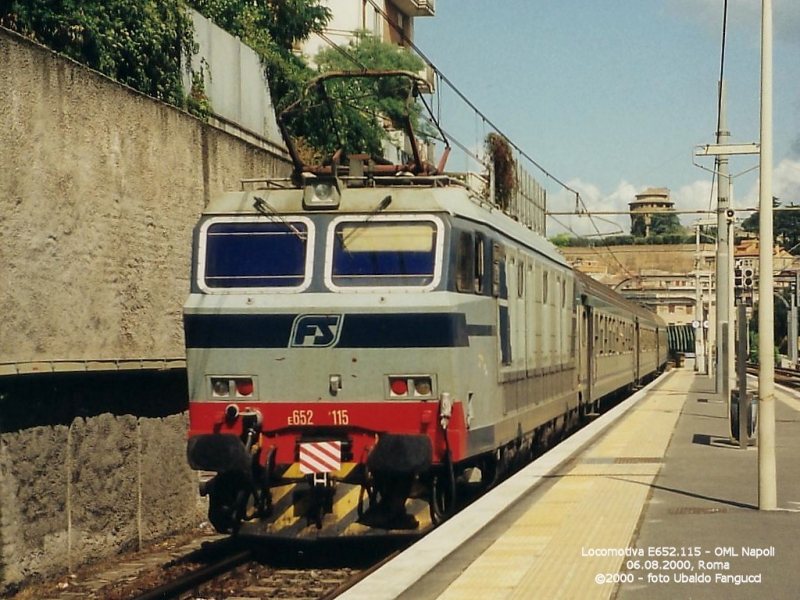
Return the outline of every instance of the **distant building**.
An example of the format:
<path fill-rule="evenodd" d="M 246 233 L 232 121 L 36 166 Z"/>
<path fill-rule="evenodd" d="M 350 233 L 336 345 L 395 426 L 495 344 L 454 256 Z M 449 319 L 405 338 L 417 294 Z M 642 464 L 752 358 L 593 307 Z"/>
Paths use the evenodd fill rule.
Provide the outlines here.
<path fill-rule="evenodd" d="M 674 211 L 674 203 L 669 198 L 669 190 L 665 188 L 650 188 L 637 195 L 635 200 L 629 203 L 629 207 L 631 220 L 631 230 L 633 234 L 641 237 L 645 237 L 649 236 L 653 213 Z"/>
<path fill-rule="evenodd" d="M 738 268 L 752 268 L 757 275 L 759 269 L 759 239 L 744 239 L 737 244 L 734 250 L 735 263 Z M 776 244 L 773 249 L 773 267 L 775 271 L 780 272 L 786 270 L 792 270 L 797 268 L 797 258 Z"/>
<path fill-rule="evenodd" d="M 377 0 L 373 2 L 365 0 L 323 0 L 322 4 L 327 6 L 332 11 L 332 17 L 322 36 L 314 34 L 298 48 L 308 59 L 312 59 L 321 49 L 329 47 L 331 43 L 340 46 L 346 46 L 352 38 L 355 31 L 366 31 L 384 41 L 403 46 L 406 40 L 414 40 L 414 18 L 419 17 L 435 16 L 435 0 Z"/>
<path fill-rule="evenodd" d="M 322 50 L 334 47 L 346 47 L 358 31 L 364 31 L 384 42 L 406 47 L 414 38 L 414 20 L 418 17 L 435 16 L 435 0 L 322 0 L 321 4 L 325 5 L 331 11 L 332 17 L 321 35 L 313 34 L 295 48 L 313 67 L 316 55 Z M 399 164 L 408 162 L 412 153 L 411 144 L 405 132 L 390 130 L 388 139 L 383 142 L 383 156 L 394 163 Z M 432 68 L 426 68 L 418 74 L 427 82 L 427 88 L 420 90 L 424 93 L 431 93 L 434 88 L 434 76 Z M 433 145 L 421 144 L 420 150 L 424 156 L 430 157 L 434 153 Z M 354 64 L 352 69 L 358 69 L 358 65 Z"/>

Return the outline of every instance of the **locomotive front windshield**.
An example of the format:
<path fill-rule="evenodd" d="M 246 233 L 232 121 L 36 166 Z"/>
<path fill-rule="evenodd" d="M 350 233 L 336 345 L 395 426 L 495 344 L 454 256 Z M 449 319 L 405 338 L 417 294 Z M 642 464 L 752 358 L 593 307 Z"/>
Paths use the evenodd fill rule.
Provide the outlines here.
<path fill-rule="evenodd" d="M 202 266 L 201 281 L 210 289 L 231 288 L 300 288 L 306 280 L 309 232 L 308 224 L 302 221 L 260 221 L 242 220 L 234 222 L 216 222 L 209 225 L 205 233 L 205 260 Z"/>
<path fill-rule="evenodd" d="M 332 284 L 337 287 L 396 287 L 400 286 L 415 287 L 428 286 L 434 281 L 436 268 L 437 228 L 435 223 L 428 221 L 356 221 L 343 221 L 335 224 L 333 231 L 332 265 L 330 274 Z"/>

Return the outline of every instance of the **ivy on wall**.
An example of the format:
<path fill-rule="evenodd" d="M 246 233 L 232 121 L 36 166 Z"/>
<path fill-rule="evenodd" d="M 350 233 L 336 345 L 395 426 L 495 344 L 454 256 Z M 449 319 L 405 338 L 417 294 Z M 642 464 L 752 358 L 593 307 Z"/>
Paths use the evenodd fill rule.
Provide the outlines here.
<path fill-rule="evenodd" d="M 184 92 L 181 80 L 182 59 L 194 52 L 191 21 L 182 0 L 4 0 L 0 4 L 0 25 L 13 30 L 108 76 L 153 97 L 177 106 L 184 106 Z"/>
<path fill-rule="evenodd" d="M 204 95 L 203 73 L 193 75 L 192 90 L 183 90 L 182 69 L 191 63 L 188 58 L 196 52 L 192 23 L 188 8 L 193 8 L 251 46 L 261 56 L 277 104 L 311 76 L 303 61 L 291 52 L 295 42 L 306 39 L 312 31 L 321 31 L 331 16 L 328 9 L 320 6 L 317 0 L 0 0 L 0 25 L 17 32 L 139 91 L 170 104 L 188 109 L 199 117 L 205 116 L 210 108 Z"/>
<path fill-rule="evenodd" d="M 191 89 L 184 89 L 182 69 L 190 69 L 190 57 L 197 52 L 189 8 L 194 9 L 252 48 L 260 57 L 276 109 L 280 111 L 300 95 L 308 80 L 317 74 L 293 51 L 297 43 L 306 39 L 314 32 L 322 32 L 333 15 L 319 0 L 0 0 L 0 24 L 154 98 L 185 109 L 204 120 L 212 110 L 205 92 L 207 69 L 191 72 Z M 407 95 L 406 91 L 380 89 L 374 95 L 379 99 L 362 97 L 335 116 L 347 132 L 347 151 L 380 152 L 380 141 L 385 137 L 384 118 L 396 125 Z M 424 63 L 411 54 L 362 34 L 357 34 L 354 41 L 343 50 L 364 67 L 372 69 L 388 68 L 420 71 Z M 313 155 L 326 154 L 343 143 L 334 130 L 320 130 L 315 119 L 299 118 L 290 123 L 293 134 L 304 139 Z M 340 53 L 330 50 L 321 54 L 317 63 L 321 69 L 353 68 L 352 58 L 343 59 Z M 416 123 L 420 121 L 418 111 L 411 116 Z"/>

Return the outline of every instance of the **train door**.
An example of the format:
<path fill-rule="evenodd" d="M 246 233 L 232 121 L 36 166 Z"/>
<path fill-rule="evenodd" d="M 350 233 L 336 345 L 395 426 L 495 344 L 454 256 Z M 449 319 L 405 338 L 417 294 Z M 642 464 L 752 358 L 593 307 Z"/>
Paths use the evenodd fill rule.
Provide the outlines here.
<path fill-rule="evenodd" d="M 589 304 L 584 304 L 584 319 L 585 325 L 584 329 L 585 335 L 584 355 L 586 360 L 586 377 L 585 381 L 586 391 L 586 396 L 585 401 L 590 407 L 594 401 L 593 383 L 595 368 L 595 362 L 594 358 L 595 350 L 594 344 L 595 336 L 595 317 L 594 312 Z"/>

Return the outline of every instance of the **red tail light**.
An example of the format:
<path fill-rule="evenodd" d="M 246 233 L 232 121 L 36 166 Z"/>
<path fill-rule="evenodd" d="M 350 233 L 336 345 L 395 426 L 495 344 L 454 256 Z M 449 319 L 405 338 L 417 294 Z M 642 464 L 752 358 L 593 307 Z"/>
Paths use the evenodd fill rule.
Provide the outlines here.
<path fill-rule="evenodd" d="M 237 395 L 244 397 L 252 396 L 254 388 L 252 379 L 246 378 L 248 379 L 236 379 L 235 384 Z"/>
<path fill-rule="evenodd" d="M 404 378 L 390 378 L 390 388 L 392 395 L 397 396 L 406 396 L 408 393 L 408 381 Z"/>

